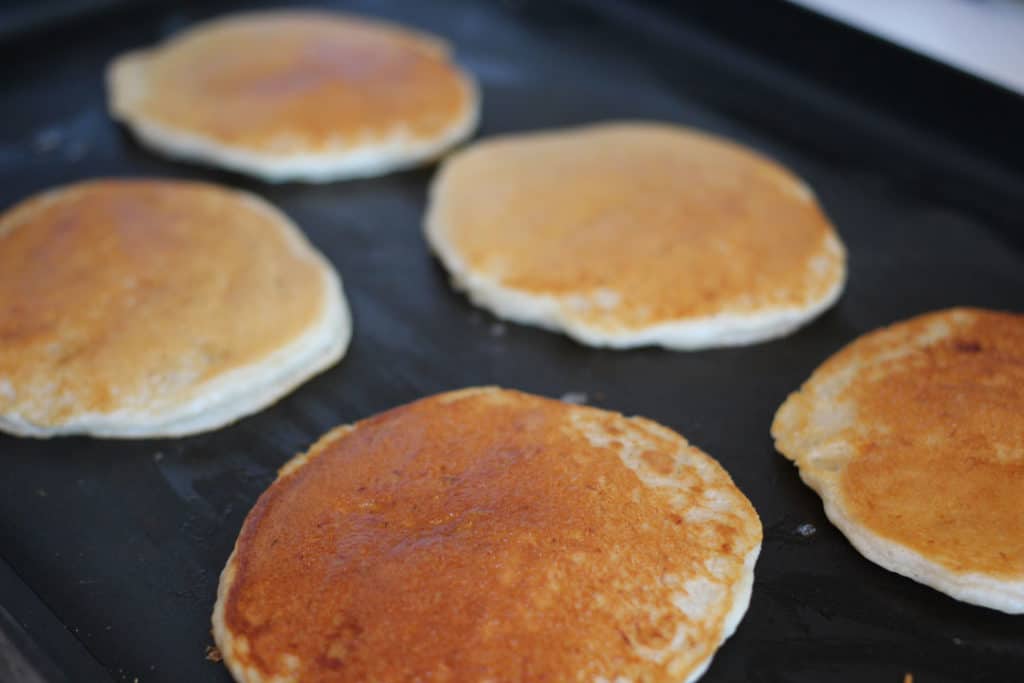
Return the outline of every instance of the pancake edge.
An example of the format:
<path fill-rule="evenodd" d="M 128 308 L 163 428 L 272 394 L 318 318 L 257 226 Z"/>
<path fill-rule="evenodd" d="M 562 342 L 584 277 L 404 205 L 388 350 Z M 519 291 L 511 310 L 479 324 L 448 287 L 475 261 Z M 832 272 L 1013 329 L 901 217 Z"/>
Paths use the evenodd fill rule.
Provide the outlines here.
<path fill-rule="evenodd" d="M 864 557 L 885 569 L 915 581 L 962 602 L 1011 614 L 1024 614 L 1024 580 L 1016 581 L 1001 580 L 980 572 L 955 572 L 902 544 L 874 532 L 850 518 L 842 505 L 822 495 L 826 516 Z"/>
<path fill-rule="evenodd" d="M 776 449 L 797 467 L 801 480 L 819 495 L 827 518 L 865 558 L 885 569 L 915 581 L 962 602 L 1011 614 L 1024 614 L 1024 579 L 1018 581 L 1004 580 L 979 572 L 956 572 L 899 542 L 872 531 L 849 516 L 842 501 L 842 495 L 835 484 L 801 466 L 796 457 L 779 447 L 781 427 L 776 427 L 784 410 L 791 405 L 791 398 L 787 399 L 777 411 L 772 431 Z"/>
<path fill-rule="evenodd" d="M 742 620 L 748 610 L 752 595 L 755 576 L 754 569 L 763 544 L 763 540 L 750 550 L 744 559 L 743 572 L 739 582 L 735 584 L 732 594 L 732 605 L 724 620 L 720 639 L 708 657 L 696 665 L 683 683 L 693 683 L 702 677 L 725 642 L 734 634 Z"/>

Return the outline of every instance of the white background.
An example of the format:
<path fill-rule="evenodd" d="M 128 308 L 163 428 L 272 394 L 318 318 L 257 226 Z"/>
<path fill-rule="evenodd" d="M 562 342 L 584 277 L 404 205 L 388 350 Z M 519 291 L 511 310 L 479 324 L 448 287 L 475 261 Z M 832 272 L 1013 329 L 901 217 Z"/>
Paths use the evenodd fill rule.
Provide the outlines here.
<path fill-rule="evenodd" d="M 1024 94 L 1024 3 L 1020 0 L 790 0 L 796 3 L 833 17 L 966 71 Z"/>

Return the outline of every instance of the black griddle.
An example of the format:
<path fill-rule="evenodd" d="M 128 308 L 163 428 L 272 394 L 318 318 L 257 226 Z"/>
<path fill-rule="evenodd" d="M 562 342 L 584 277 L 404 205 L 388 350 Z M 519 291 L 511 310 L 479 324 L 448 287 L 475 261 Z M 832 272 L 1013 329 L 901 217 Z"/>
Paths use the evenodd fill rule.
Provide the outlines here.
<path fill-rule="evenodd" d="M 899 682 L 909 672 L 917 683 L 1024 680 L 1024 619 L 968 606 L 880 568 L 860 556 L 824 517 L 820 500 L 773 448 L 768 429 L 775 408 L 826 357 L 864 331 L 925 311 L 962 304 L 1024 311 L 1024 160 L 1021 145 L 1024 104 L 1014 95 L 782 3 L 546 2 L 537 1 L 343 2 L 339 8 L 401 20 L 447 37 L 457 46 L 457 58 L 482 80 L 484 103 L 480 137 L 616 118 L 654 118 L 700 127 L 754 146 L 795 170 L 813 186 L 849 248 L 851 280 L 837 307 L 787 339 L 745 348 L 679 354 L 660 350 L 608 351 L 584 348 L 562 336 L 498 321 L 453 292 L 420 235 L 431 167 L 370 180 L 318 185 L 268 185 L 232 174 L 166 161 L 142 149 L 105 114 L 102 71 L 113 55 L 151 43 L 202 18 L 239 8 L 233 3 L 179 4 L 97 1 L 0 31 L 4 124 L 0 133 L 0 206 L 52 186 L 94 176 L 145 175 L 213 180 L 259 193 L 291 215 L 342 273 L 356 323 L 353 345 L 343 362 L 255 416 L 216 432 L 184 439 L 115 442 L 73 437 L 41 441 L 0 436 L 0 681 L 229 682 L 225 667 L 205 659 L 217 579 L 245 515 L 283 463 L 330 428 L 436 392 L 487 382 L 552 396 L 583 391 L 593 405 L 647 416 L 676 429 L 722 462 L 757 508 L 766 532 L 751 607 L 735 636 L 719 652 L 703 681 Z"/>

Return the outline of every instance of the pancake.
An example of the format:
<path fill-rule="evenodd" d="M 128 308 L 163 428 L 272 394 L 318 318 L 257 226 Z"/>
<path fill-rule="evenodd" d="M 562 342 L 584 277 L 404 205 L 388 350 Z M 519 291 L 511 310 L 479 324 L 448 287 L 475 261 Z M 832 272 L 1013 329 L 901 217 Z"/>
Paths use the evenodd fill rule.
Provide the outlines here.
<path fill-rule="evenodd" d="M 330 432 L 305 453 L 290 461 L 250 512 L 221 577 L 213 619 L 215 641 L 237 681 L 370 681 L 599 680 L 692 681 L 701 675 L 717 648 L 734 630 L 747 608 L 762 530 L 754 509 L 718 464 L 674 432 L 651 421 L 495 388 L 477 388 L 437 395 Z"/>
<path fill-rule="evenodd" d="M 25 200 L 0 216 L 0 430 L 23 436 L 42 437 L 65 434 L 123 437 L 175 436 L 213 429 L 265 407 L 342 357 L 350 336 L 349 315 L 337 274 L 287 217 L 257 197 L 208 184 L 165 180 L 97 180 L 59 188 Z"/>
<path fill-rule="evenodd" d="M 864 556 L 880 565 L 963 601 L 1011 613 L 1024 613 L 1024 316 L 961 307 L 924 315 L 864 335 L 827 360 L 779 409 L 771 429 L 779 451 L 798 465 L 802 479 L 822 496 L 828 516 Z"/>
<path fill-rule="evenodd" d="M 561 331 L 583 344 L 621 348 L 652 344 L 680 350 L 754 343 L 789 333 L 834 303 L 845 281 L 845 250 L 805 184 L 775 163 L 733 143 L 681 127 L 651 123 L 610 123 L 560 131 L 514 135 L 480 142 L 446 160 L 433 187 L 425 231 L 429 243 L 451 275 L 454 286 L 467 292 L 471 300 L 502 318 Z"/>
<path fill-rule="evenodd" d="M 124 54 L 112 63 L 107 73 L 110 114 L 129 126 L 142 143 L 169 156 L 211 164 L 274 181 L 296 180 L 323 181 L 376 175 L 426 162 L 471 133 L 478 119 L 478 94 L 473 79 L 451 62 L 449 48 L 442 40 L 386 23 L 336 13 L 313 11 L 265 11 L 232 15 L 198 25 L 153 48 Z"/>

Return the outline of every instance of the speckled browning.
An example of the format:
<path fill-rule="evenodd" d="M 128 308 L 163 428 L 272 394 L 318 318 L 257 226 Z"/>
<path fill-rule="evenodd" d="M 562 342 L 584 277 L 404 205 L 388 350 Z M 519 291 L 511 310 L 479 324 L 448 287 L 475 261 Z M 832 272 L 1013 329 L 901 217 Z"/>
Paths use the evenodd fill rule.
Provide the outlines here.
<path fill-rule="evenodd" d="M 755 512 L 719 465 L 673 432 L 648 421 L 503 390 L 479 389 L 440 395 L 401 407 L 328 435 L 279 478 L 251 511 L 222 580 L 214 627 L 224 657 L 239 680 L 397 681 L 402 680 L 609 680 L 682 681 L 699 672 L 741 615 L 762 530 Z"/>

